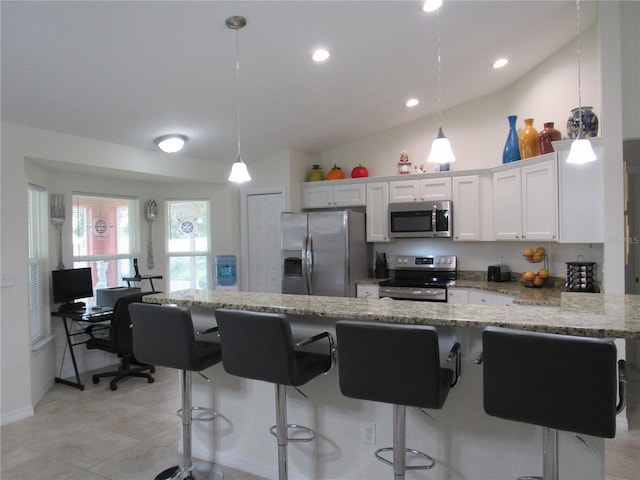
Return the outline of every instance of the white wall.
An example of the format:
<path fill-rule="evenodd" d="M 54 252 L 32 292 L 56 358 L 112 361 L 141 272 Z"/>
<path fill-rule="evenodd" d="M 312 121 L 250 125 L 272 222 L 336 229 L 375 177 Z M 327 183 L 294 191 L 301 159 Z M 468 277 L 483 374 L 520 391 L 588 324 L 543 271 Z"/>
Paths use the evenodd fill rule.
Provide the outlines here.
<path fill-rule="evenodd" d="M 204 198 L 211 199 L 213 234 L 212 254 L 239 254 L 240 236 L 238 223 L 239 193 L 227 183 L 228 165 L 217 165 L 188 158 L 138 150 L 108 143 L 3 123 L 2 128 L 2 189 L 1 193 L 2 231 L 2 272 L 14 273 L 15 285 L 1 289 L 2 382 L 2 424 L 32 415 L 32 407 L 51 385 L 64 344 L 60 321 L 51 324 L 57 339 L 36 351 L 31 352 L 27 302 L 27 233 L 24 227 L 27 216 L 27 185 L 30 181 L 47 188 L 49 193 L 64 193 L 70 218 L 70 199 L 73 191 L 134 195 L 138 196 L 142 207 L 147 199 L 154 198 L 161 207 L 161 217 L 153 226 L 156 267 L 153 273 L 164 274 L 166 265 L 162 242 L 164 227 L 161 202 L 168 198 Z M 80 355 L 79 361 L 82 371 L 114 361 L 111 356 L 93 352 L 90 356 Z M 141 210 L 140 215 L 141 226 L 139 252 L 142 272 L 146 273 L 146 250 L 148 229 Z M 174 183 L 142 181 L 137 174 L 146 172 L 160 174 Z M 51 269 L 57 262 L 57 240 L 52 226 L 50 235 Z M 101 176 L 105 165 L 129 172 L 119 178 Z M 71 266 L 71 242 L 63 241 L 63 258 L 66 265 Z M 71 233 L 71 221 L 64 223 L 63 240 L 69 240 Z M 71 375 L 71 364 L 67 361 L 62 376 Z M 157 282 L 157 288 L 164 289 L 164 282 Z"/>
<path fill-rule="evenodd" d="M 493 167 L 502 164 L 502 153 L 509 129 L 507 117 L 513 114 L 518 115 L 517 128 L 523 128 L 525 118 L 533 118 L 536 129 L 541 130 L 545 122 L 554 121 L 557 129 L 566 137 L 566 122 L 571 110 L 578 105 L 578 90 L 576 46 L 575 41 L 557 52 L 531 72 L 510 87 L 493 94 L 443 112 L 443 131 L 450 140 L 457 161 L 451 165 L 451 170 L 464 170 Z M 407 149 L 412 165 L 425 164 L 433 141 L 437 135 L 438 121 L 436 114 L 324 152 L 314 157 L 313 162 L 321 165 L 326 173 L 334 163 L 338 165 L 347 173 L 360 162 L 367 167 L 371 176 L 396 175 L 400 151 Z M 601 116 L 601 103 L 598 60 L 598 41 L 597 30 L 591 29 L 583 34 L 581 41 L 582 57 L 582 93 L 583 105 L 592 105 L 597 115 Z M 428 172 L 433 170 L 427 164 Z"/>

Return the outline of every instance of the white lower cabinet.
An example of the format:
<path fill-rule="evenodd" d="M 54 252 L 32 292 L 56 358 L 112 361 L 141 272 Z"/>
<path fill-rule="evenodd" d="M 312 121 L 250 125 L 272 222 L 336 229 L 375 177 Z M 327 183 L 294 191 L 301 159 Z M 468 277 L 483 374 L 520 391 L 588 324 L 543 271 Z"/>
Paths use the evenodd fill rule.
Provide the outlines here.
<path fill-rule="evenodd" d="M 509 295 L 495 293 L 477 289 L 450 288 L 448 291 L 448 303 L 455 304 L 473 304 L 499 306 L 508 306 L 513 305 L 513 297 Z"/>
<path fill-rule="evenodd" d="M 454 304 L 465 304 L 469 303 L 469 291 L 465 289 L 455 288 L 450 288 L 447 292 L 447 303 Z"/>
<path fill-rule="evenodd" d="M 356 286 L 357 298 L 378 299 L 379 297 L 379 285 L 363 284 L 357 284 Z"/>

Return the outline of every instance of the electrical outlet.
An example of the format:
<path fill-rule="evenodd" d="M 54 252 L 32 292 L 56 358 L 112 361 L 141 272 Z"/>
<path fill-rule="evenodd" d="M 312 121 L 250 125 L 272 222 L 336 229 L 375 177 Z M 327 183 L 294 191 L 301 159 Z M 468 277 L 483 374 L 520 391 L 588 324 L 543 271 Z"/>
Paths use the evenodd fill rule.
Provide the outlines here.
<path fill-rule="evenodd" d="M 15 286 L 15 275 L 13 271 L 3 271 L 1 274 L 1 287 L 8 287 Z"/>
<path fill-rule="evenodd" d="M 376 445 L 376 424 L 372 422 L 368 422 L 364 424 L 363 433 L 363 439 L 364 443 Z"/>

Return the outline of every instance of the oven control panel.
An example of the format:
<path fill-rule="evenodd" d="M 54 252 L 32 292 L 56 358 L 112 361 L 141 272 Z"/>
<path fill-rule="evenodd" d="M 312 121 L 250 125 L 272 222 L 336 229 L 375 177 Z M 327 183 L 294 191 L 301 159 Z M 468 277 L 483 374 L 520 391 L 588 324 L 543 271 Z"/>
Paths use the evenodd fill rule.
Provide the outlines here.
<path fill-rule="evenodd" d="M 455 255 L 449 256 L 419 256 L 399 255 L 394 258 L 394 269 L 436 269 L 455 270 L 457 267 L 457 258 Z"/>

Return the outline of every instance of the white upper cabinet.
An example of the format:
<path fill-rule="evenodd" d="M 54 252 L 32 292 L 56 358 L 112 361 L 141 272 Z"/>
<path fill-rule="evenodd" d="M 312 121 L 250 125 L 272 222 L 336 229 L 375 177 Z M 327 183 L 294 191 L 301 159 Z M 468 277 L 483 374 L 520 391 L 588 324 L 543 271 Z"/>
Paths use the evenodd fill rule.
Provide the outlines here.
<path fill-rule="evenodd" d="M 556 160 L 551 160 L 535 165 L 527 165 L 522 167 L 522 238 L 528 240 L 557 240 L 558 206 L 556 171 Z"/>
<path fill-rule="evenodd" d="M 452 183 L 453 219 L 454 219 L 453 234 L 453 238 L 458 241 L 471 240 L 481 240 L 481 213 L 480 190 L 480 175 L 470 175 L 466 176 L 454 177 Z"/>
<path fill-rule="evenodd" d="M 579 165 L 566 163 L 570 148 L 571 141 L 553 142 L 558 157 L 559 209 L 559 241 L 565 243 L 602 243 L 604 239 L 604 192 L 603 188 L 604 162 L 601 137 L 589 139 L 598 158 L 596 161 Z"/>
<path fill-rule="evenodd" d="M 522 233 L 521 213 L 522 209 L 521 190 L 521 173 L 519 168 L 494 173 L 493 178 L 493 214 L 494 240 L 520 240 Z"/>
<path fill-rule="evenodd" d="M 366 206 L 365 187 L 365 183 L 359 183 L 358 184 L 348 183 L 332 184 L 333 181 L 327 181 L 303 184 L 302 191 L 302 201 L 304 209 L 339 207 Z"/>
<path fill-rule="evenodd" d="M 452 190 L 451 176 L 442 176 L 442 177 L 423 179 L 389 181 L 389 203 L 407 203 L 417 201 L 451 200 Z"/>
<path fill-rule="evenodd" d="M 366 183 L 366 234 L 368 242 L 389 242 L 388 224 L 389 182 Z"/>
<path fill-rule="evenodd" d="M 555 154 L 544 155 L 545 159 L 527 164 L 527 159 L 517 166 L 513 166 L 494 172 L 493 177 L 493 216 L 494 240 L 557 240 L 558 209 Z"/>

